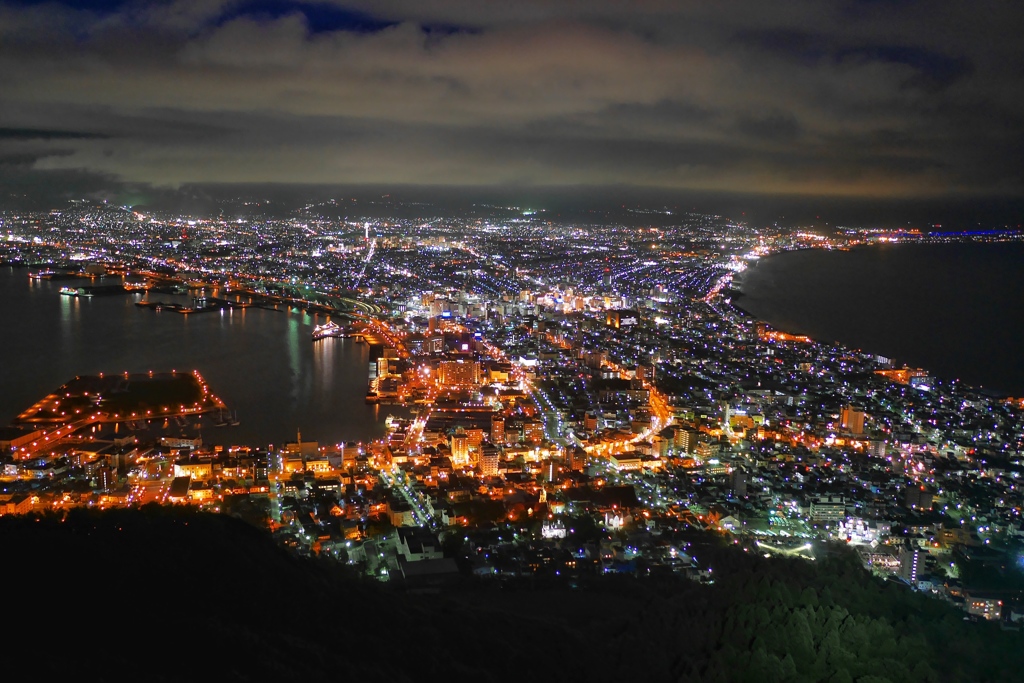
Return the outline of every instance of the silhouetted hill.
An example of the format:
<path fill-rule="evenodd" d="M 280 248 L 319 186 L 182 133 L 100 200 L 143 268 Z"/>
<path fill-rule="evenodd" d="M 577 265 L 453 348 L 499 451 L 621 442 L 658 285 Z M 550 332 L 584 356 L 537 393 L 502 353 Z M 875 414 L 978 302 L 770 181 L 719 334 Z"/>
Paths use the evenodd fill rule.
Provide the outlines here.
<path fill-rule="evenodd" d="M 0 517 L 0 534 L 9 563 L 4 644 L 9 660 L 42 681 L 74 676 L 82 680 L 528 681 L 621 680 L 646 681 L 1017 681 L 1024 662 L 1021 633 L 1003 632 L 996 625 L 964 623 L 962 613 L 943 603 L 869 577 L 846 552 L 819 562 L 768 560 L 721 545 L 703 552 L 714 568 L 715 585 L 703 586 L 679 579 L 610 577 L 579 590 L 564 585 L 463 583 L 435 595 L 406 594 L 399 588 L 353 577 L 341 566 L 297 558 L 275 545 L 266 534 L 235 519 L 178 508 L 147 507 L 141 510 L 73 511 L 65 517 Z"/>

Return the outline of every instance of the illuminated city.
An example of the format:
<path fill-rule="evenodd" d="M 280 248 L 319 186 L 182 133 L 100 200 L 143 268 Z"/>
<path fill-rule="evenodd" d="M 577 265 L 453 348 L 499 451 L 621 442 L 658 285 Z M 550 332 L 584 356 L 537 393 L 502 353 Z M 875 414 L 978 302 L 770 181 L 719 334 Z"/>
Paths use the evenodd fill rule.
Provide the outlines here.
<path fill-rule="evenodd" d="M 0 112 L 0 357 L 0 533 L 19 573 L 11 583 L 37 600 L 8 644 L 43 678 L 191 680 L 561 680 L 922 682 L 1016 680 L 1024 662 L 1024 376 L 1019 368 L 1022 231 L 1018 127 L 1024 107 L 1007 73 L 1020 64 L 1019 41 L 953 4 L 938 19 L 911 3 L 827 3 L 775 13 L 745 2 L 743 12 L 650 5 L 471 7 L 462 3 L 256 2 L 0 3 L 0 59 L 11 106 Z M 84 619 L 86 634 L 51 630 Z M 992 10 L 1009 27 L 1020 11 Z M 27 613 L 11 601 L 12 624 Z"/>
<path fill-rule="evenodd" d="M 66 210 L 4 217 L 4 259 L 30 278 L 60 280 L 62 294 L 132 296 L 142 315 L 162 297 L 191 303 L 162 303 L 163 310 L 187 316 L 251 306 L 300 308 L 321 314 L 309 343 L 338 338 L 375 348 L 365 401 L 415 408 L 409 419 L 389 418 L 386 437 L 366 444 L 319 444 L 313 434 L 271 453 L 263 444 L 239 443 L 208 450 L 199 435 L 148 441 L 132 434 L 137 422 L 166 422 L 204 411 L 212 426 L 224 423 L 225 404 L 160 406 L 123 414 L 100 403 L 87 419 L 44 421 L 35 416 L 59 409 L 42 404 L 21 415 L 4 444 L 14 456 L 6 468 L 9 510 L 128 505 L 149 500 L 187 502 L 216 511 L 257 500 L 279 540 L 302 551 L 337 556 L 382 579 L 401 574 L 410 554 L 394 530 L 382 558 L 384 528 L 419 528 L 439 551 L 438 534 L 476 535 L 497 522 L 531 541 L 494 544 L 493 553 L 472 559 L 474 575 L 530 572 L 530 545 L 550 536 L 583 515 L 605 529 L 719 530 L 755 547 L 813 549 L 813 543 L 836 538 L 857 544 L 870 567 L 898 568 L 907 538 L 927 542 L 928 591 L 940 591 L 953 538 L 915 519 L 933 510 L 984 546 L 1018 525 L 1022 502 L 1012 475 L 991 470 L 990 459 L 1018 466 L 1024 414 L 1013 399 L 991 398 L 920 370 L 893 368 L 891 360 L 771 329 L 732 304 L 732 279 L 758 259 L 784 249 L 847 249 L 875 242 L 952 240 L 912 233 L 845 230 L 830 238 L 802 230 L 754 229 L 719 216 L 685 214 L 667 228 L 553 225 L 541 212 L 507 206 L 499 219 L 353 222 L 323 217 L 337 205 L 306 206 L 295 219 L 232 222 L 149 215 L 121 207 L 79 204 Z M 621 552 L 613 544 L 579 548 L 544 569 L 567 573 L 615 571 L 634 555 L 678 571 L 701 572 L 701 565 L 659 543 Z M 964 473 L 986 483 L 981 494 L 964 487 Z M 70 482 L 99 482 L 88 492 L 68 492 Z M 984 235 L 984 241 L 1018 239 L 1019 232 Z M 889 533 L 894 525 L 906 529 L 906 538 Z"/>

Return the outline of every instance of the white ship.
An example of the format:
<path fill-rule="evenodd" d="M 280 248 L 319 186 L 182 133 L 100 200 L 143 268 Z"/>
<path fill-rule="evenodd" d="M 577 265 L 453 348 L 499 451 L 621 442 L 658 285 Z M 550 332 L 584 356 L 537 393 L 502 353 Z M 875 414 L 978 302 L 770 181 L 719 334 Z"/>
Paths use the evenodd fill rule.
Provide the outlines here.
<path fill-rule="evenodd" d="M 312 338 L 314 341 L 330 337 L 342 337 L 346 334 L 345 329 L 331 320 L 323 325 L 319 325 L 315 327 L 312 334 Z"/>

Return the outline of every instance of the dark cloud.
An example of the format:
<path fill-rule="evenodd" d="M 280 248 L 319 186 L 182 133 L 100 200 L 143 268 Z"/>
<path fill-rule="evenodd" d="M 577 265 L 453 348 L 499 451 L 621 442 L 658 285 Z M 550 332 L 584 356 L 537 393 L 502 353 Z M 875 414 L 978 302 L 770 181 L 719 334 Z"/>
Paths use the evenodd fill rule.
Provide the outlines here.
<path fill-rule="evenodd" d="M 801 134 L 801 127 L 799 122 L 792 114 L 785 112 L 773 112 L 767 114 L 754 116 L 746 115 L 740 116 L 737 125 L 738 131 L 752 138 L 767 141 L 790 142 L 796 139 Z"/>
<path fill-rule="evenodd" d="M 29 128 L 6 128 L 0 127 L 0 140 L 50 140 L 73 139 L 91 139 L 105 137 L 94 133 L 59 130 L 49 130 Z"/>
<path fill-rule="evenodd" d="M 788 28 L 779 29 L 744 31 L 736 35 L 738 39 L 765 53 L 809 67 L 817 66 L 826 60 L 840 65 L 844 63 L 867 67 L 873 62 L 909 68 L 910 72 L 903 85 L 935 89 L 948 86 L 972 73 L 975 67 L 966 56 L 945 53 L 940 50 L 905 44 L 844 44 L 832 36 Z"/>
<path fill-rule="evenodd" d="M 910 67 L 915 73 L 904 82 L 909 86 L 923 86 L 931 89 L 945 87 L 969 75 L 973 70 L 973 66 L 967 58 L 960 56 L 952 56 L 933 50 L 904 45 L 873 45 L 844 49 L 836 54 L 837 61 L 847 60 L 862 61 L 877 61 Z"/>
<path fill-rule="evenodd" d="M 475 0 L 243 0 L 59 3 L 0 1 L 0 156 L 30 161 L 28 171 L 94 173 L 100 178 L 174 186 L 192 182 L 240 182 L 631 185 L 715 191 L 877 197 L 925 197 L 946 194 L 1024 194 L 1020 132 L 1024 125 L 1024 97 L 1018 84 L 1024 57 L 1016 32 L 1023 10 L 997 0 L 916 2 L 829 0 L 692 2 L 591 0 L 523 0 L 513 3 L 482 3 Z"/>
<path fill-rule="evenodd" d="M 349 9 L 326 2 L 297 2 L 282 0 L 246 0 L 246 1 L 229 5 L 215 22 L 220 25 L 245 17 L 263 21 L 270 21 L 293 15 L 302 15 L 311 34 L 326 32 L 342 31 L 358 33 L 373 33 L 396 25 L 397 22 L 378 19 L 367 13 Z"/>
<path fill-rule="evenodd" d="M 834 47 L 825 36 L 812 33 L 803 28 L 743 29 L 734 36 L 739 44 L 764 52 L 774 57 L 799 63 L 809 67 L 817 64 L 828 57 Z"/>

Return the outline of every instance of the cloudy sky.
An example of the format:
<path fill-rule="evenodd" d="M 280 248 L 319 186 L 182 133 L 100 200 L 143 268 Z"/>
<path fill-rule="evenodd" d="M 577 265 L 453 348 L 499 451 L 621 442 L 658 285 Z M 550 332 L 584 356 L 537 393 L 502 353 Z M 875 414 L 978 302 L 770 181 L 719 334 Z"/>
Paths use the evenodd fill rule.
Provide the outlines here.
<path fill-rule="evenodd" d="M 49 2 L 0 0 L 0 183 L 19 177 L 66 179 L 70 174 L 175 187 L 184 183 L 251 182 L 470 185 L 626 185 L 691 190 L 877 198 L 1024 195 L 1024 10 L 1019 0 L 719 0 L 704 2 L 685 0 L 333 0 L 314 2 L 204 0 Z"/>

